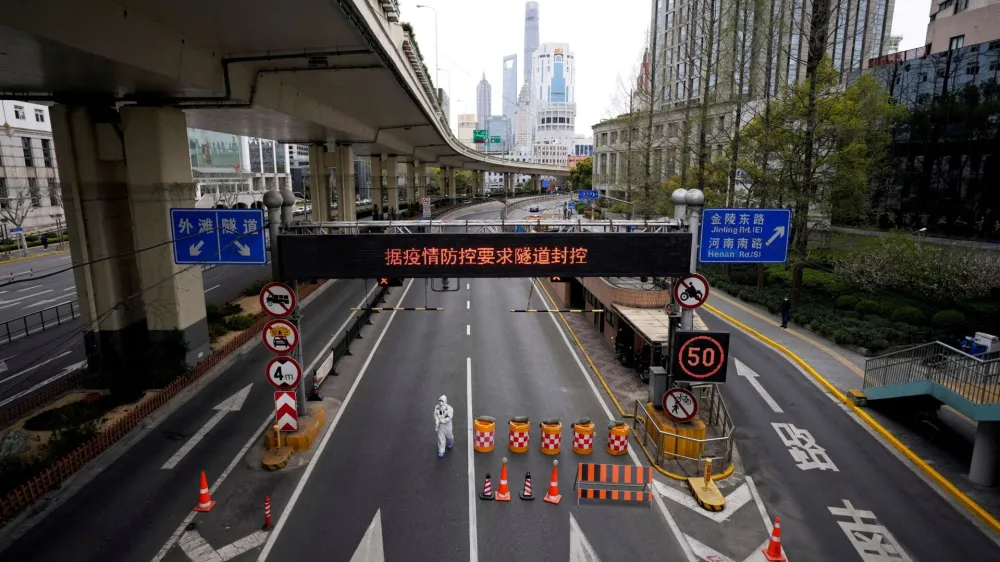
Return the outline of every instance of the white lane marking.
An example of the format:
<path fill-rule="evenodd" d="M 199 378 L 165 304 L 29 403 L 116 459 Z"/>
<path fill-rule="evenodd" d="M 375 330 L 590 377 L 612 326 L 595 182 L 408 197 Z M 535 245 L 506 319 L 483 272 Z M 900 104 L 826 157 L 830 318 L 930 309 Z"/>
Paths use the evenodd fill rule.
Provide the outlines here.
<path fill-rule="evenodd" d="M 18 378 L 28 373 L 29 372 L 45 365 L 60 358 L 72 353 L 71 351 L 66 351 L 61 354 L 55 357 L 48 359 L 45 361 L 34 365 L 7 377 L 0 379 L 0 384 L 8 381 L 12 379 Z"/>
<path fill-rule="evenodd" d="M 385 562 L 384 547 L 380 509 L 378 509 L 374 517 L 360 543 L 351 558 L 349 562 Z"/>
<path fill-rule="evenodd" d="M 203 538 L 197 530 L 185 531 L 178 544 L 189 559 L 195 562 L 226 562 L 263 544 L 269 532 L 262 529 L 221 548 L 217 551 Z"/>
<path fill-rule="evenodd" d="M 77 363 L 66 366 L 61 372 L 38 383 L 29 388 L 10 397 L 0 402 L 0 408 L 19 399 L 24 396 L 28 395 L 40 388 L 45 386 L 74 372 L 88 362 L 84 360 Z"/>
<path fill-rule="evenodd" d="M 691 495 L 654 479 L 654 485 L 660 494 L 683 506 L 708 518 L 717 523 L 721 523 L 726 520 L 753 498 L 748 485 L 745 482 L 734 491 L 725 497 L 725 511 L 709 512 L 700 507 Z"/>
<path fill-rule="evenodd" d="M 758 380 L 759 375 L 752 369 L 737 359 L 734 360 L 738 376 L 744 378 L 758 393 L 775 413 L 783 413 L 782 409 L 761 384 Z"/>
<path fill-rule="evenodd" d="M 557 314 L 548 314 L 574 360 L 609 420 L 615 419 L 598 390 L 592 378 L 587 371 L 559 322 L 556 318 Z M 698 562 L 689 544 L 680 530 L 676 522 L 668 510 L 661 496 L 654 486 L 653 491 L 654 499 L 675 539 L 689 562 Z M 628 452 L 630 457 L 635 465 L 641 465 L 633 447 L 629 447 Z M 531 279 L 531 283 L 540 294 L 545 294 L 535 283 L 534 279 Z M 556 307 L 556 303 L 552 302 L 551 306 Z"/>
<path fill-rule="evenodd" d="M 227 413 L 239 411 L 245 402 L 253 384 L 252 382 L 213 408 L 218 412 L 204 424 L 161 468 L 165 470 L 173 469 L 204 437 L 214 426 L 218 424 Z"/>
<path fill-rule="evenodd" d="M 251 436 L 219 477 L 210 488 L 210 493 L 215 493 L 236 466 L 251 447 L 258 442 L 260 436 L 269 426 L 273 424 L 274 419 L 273 412 L 268 412 L 267 416 L 264 421 Z M 160 562 L 179 539 L 194 519 L 198 512 L 192 511 L 183 521 L 166 543 L 154 557 L 151 562 Z"/>
<path fill-rule="evenodd" d="M 250 447 L 257 443 L 260 435 L 274 423 L 274 413 L 273 408 L 267 415 L 262 423 L 250 437 L 244 446 L 232 460 L 220 477 L 209 490 L 213 493 L 217 490 L 246 453 Z M 177 542 L 187 527 L 198 513 L 192 511 L 183 521 L 153 559 L 152 562 L 160 562 Z M 349 316 L 342 326 L 337 330 L 322 349 L 327 349 L 343 331 L 347 324 L 353 318 Z M 358 307 L 364 306 L 366 301 L 377 288 L 376 284 L 359 303 Z M 319 360 L 324 354 L 320 352 L 305 372 L 311 372 Z"/>
<path fill-rule="evenodd" d="M 469 528 L 470 562 L 478 562 L 478 550 L 476 490 L 473 444 L 475 439 L 474 434 L 472 398 L 472 368 L 471 357 L 467 357 L 467 409 L 468 445 L 467 449 L 469 506 Z"/>
<path fill-rule="evenodd" d="M 73 286 L 71 287 L 70 287 L 63 289 L 64 293 L 66 291 L 75 291 L 77 287 Z"/>
<path fill-rule="evenodd" d="M 23 300 L 33 297 L 38 296 L 52 292 L 52 289 L 48 290 L 42 291 L 7 301 L 0 301 L 0 305 L 1 304 L 5 306 L 0 306 L 0 309 L 8 308 Z"/>
<path fill-rule="evenodd" d="M 219 287 L 221 285 L 216 285 L 208 289 L 204 290 L 204 293 L 207 293 Z"/>
<path fill-rule="evenodd" d="M 470 283 L 467 283 L 467 290 L 470 290 Z"/>
<path fill-rule="evenodd" d="M 38 284 L 40 285 L 35 285 L 20 289 L 16 292 L 23 292 L 43 286 L 42 284 Z"/>
<path fill-rule="evenodd" d="M 772 524 L 770 518 L 753 481 L 752 477 L 747 474 L 745 481 L 753 498 L 766 529 L 770 532 Z"/>
<path fill-rule="evenodd" d="M 466 336 L 471 335 L 471 325 L 468 325 L 467 323 L 466 330 Z"/>
<path fill-rule="evenodd" d="M 288 504 L 282 512 L 274 529 L 263 548 L 258 558 L 258 562 L 264 562 L 267 558 L 282 530 L 293 510 L 297 501 L 322 455 L 353 396 L 398 311 L 393 311 L 360 370 L 358 375 L 349 390 L 335 416 L 294 490 Z M 401 305 L 413 283 L 412 278 L 408 283 L 399 301 Z M 304 372 L 311 372 L 311 367 Z"/>
<path fill-rule="evenodd" d="M 470 309 L 471 304 L 470 301 L 467 300 L 467 310 Z"/>
<path fill-rule="evenodd" d="M 570 512 L 570 531 L 569 538 L 570 542 L 569 553 L 569 562 L 600 562 L 600 559 L 589 542 L 578 523 Z"/>

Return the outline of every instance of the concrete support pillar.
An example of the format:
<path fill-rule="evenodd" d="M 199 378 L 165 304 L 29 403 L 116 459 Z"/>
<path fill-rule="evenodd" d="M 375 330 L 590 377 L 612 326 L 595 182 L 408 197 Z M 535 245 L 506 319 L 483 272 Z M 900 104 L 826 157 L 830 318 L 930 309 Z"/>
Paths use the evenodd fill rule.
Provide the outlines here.
<path fill-rule="evenodd" d="M 979 421 L 975 439 L 969 474 L 970 480 L 976 484 L 984 486 L 992 486 L 997 482 L 1000 469 L 1000 421 Z"/>
<path fill-rule="evenodd" d="M 456 169 L 449 166 L 448 171 L 448 185 L 450 190 L 448 194 L 453 203 L 457 196 L 456 173 Z"/>
<path fill-rule="evenodd" d="M 439 173 L 440 183 L 439 187 L 442 197 L 451 198 L 451 189 L 449 182 L 451 176 L 449 167 L 445 166 L 439 166 Z"/>
<path fill-rule="evenodd" d="M 49 108 L 55 147 L 59 155 L 58 166 L 72 262 L 80 265 L 102 260 L 72 269 L 84 328 L 84 342 L 90 367 L 102 368 L 107 372 L 125 372 L 117 368 L 140 363 L 148 342 L 144 309 L 140 296 L 141 286 L 134 250 L 133 225 L 126 181 L 123 148 L 115 130 L 119 116 L 113 111 L 93 112 L 85 108 L 56 105 Z"/>
<path fill-rule="evenodd" d="M 377 210 L 378 215 L 373 214 L 373 219 L 379 220 L 386 210 L 382 200 L 384 177 L 384 161 L 382 156 L 370 156 L 371 168 L 371 202 L 373 210 Z"/>
<path fill-rule="evenodd" d="M 331 216 L 330 171 L 326 161 L 326 148 L 324 144 L 309 146 L 310 194 L 311 210 L 309 217 L 314 221 L 329 221 Z"/>
<path fill-rule="evenodd" d="M 474 183 L 474 187 L 473 194 L 476 198 L 482 196 L 482 172 L 478 171 L 474 171 L 473 173 Z"/>
<path fill-rule="evenodd" d="M 169 342 L 175 329 L 182 333 L 188 349 L 188 364 L 194 364 L 211 354 L 204 298 L 204 289 L 201 268 L 175 265 L 170 240 L 183 233 L 176 232 L 169 214 L 172 207 L 192 207 L 194 193 L 185 115 L 179 108 L 127 106 L 120 109 L 127 166 L 126 173 L 136 247 L 143 250 L 137 254 L 138 273 L 144 290 L 142 295 L 150 342 Z"/>
<path fill-rule="evenodd" d="M 398 158 L 394 156 L 392 157 L 384 158 L 382 162 L 383 166 L 387 196 L 386 210 L 393 210 L 398 218 L 399 211 L 399 189 Z"/>
<path fill-rule="evenodd" d="M 407 204 L 408 209 L 412 210 L 416 202 L 417 172 L 419 167 L 417 161 L 406 163 L 406 178 L 404 182 L 405 186 L 405 195 L 404 200 Z"/>
<path fill-rule="evenodd" d="M 421 188 L 422 188 L 420 193 L 421 197 L 428 197 L 431 184 L 431 179 L 432 175 L 429 171 L 428 166 L 424 165 L 423 167 L 422 174 L 423 179 L 421 184 Z"/>
<path fill-rule="evenodd" d="M 538 193 L 542 193 L 541 176 L 536 174 L 531 176 L 531 180 L 534 191 Z"/>
<path fill-rule="evenodd" d="M 355 197 L 356 196 L 353 148 L 349 145 L 341 145 L 336 148 L 336 167 L 338 202 L 338 220 L 345 221 L 353 221 L 357 220 Z"/>

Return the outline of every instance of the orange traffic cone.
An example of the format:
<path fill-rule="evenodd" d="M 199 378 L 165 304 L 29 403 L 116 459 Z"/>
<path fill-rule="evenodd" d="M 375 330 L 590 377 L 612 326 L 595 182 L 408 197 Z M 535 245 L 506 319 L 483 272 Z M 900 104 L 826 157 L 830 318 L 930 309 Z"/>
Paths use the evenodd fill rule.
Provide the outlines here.
<path fill-rule="evenodd" d="M 499 485 L 496 493 L 495 500 L 498 501 L 510 501 L 511 497 L 509 490 L 507 479 L 507 459 L 505 456 L 502 460 L 502 466 Z"/>
<path fill-rule="evenodd" d="M 193 510 L 197 512 L 208 512 L 215 506 L 216 502 L 211 500 L 210 493 L 205 472 L 202 470 L 200 478 L 200 486 L 198 503 Z"/>
<path fill-rule="evenodd" d="M 561 500 L 561 496 L 558 489 L 558 471 L 557 473 L 558 460 L 554 460 L 550 483 L 547 494 L 545 496 L 543 501 L 554 504 L 558 504 Z"/>
<path fill-rule="evenodd" d="M 773 528 L 770 540 L 766 548 L 762 549 L 762 551 L 766 559 L 770 562 L 786 562 L 786 557 L 782 554 L 781 543 L 780 517 L 776 517 Z"/>

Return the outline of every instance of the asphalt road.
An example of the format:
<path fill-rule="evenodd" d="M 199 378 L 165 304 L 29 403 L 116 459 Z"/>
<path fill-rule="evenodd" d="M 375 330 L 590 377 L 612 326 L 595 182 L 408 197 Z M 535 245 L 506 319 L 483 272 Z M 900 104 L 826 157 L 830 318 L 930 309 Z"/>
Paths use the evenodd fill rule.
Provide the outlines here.
<path fill-rule="evenodd" d="M 829 509 L 848 509 L 863 510 L 861 525 L 878 525 L 883 529 L 855 528 L 858 541 L 878 533 L 883 543 L 892 541 L 913 560 L 1000 560 L 1000 547 L 848 415 L 843 406 L 835 402 L 780 355 L 704 310 L 701 315 L 710 329 L 731 332 L 729 375 L 722 394 L 737 426 L 737 441 L 747 473 L 753 477 L 770 513 L 781 517 L 782 544 L 795 559 L 841 561 L 858 559 L 858 550 L 840 523 L 851 524 L 854 518 Z M 758 373 L 757 380 L 781 412 L 776 412 L 746 378 L 738 375 L 736 360 Z M 830 461 L 834 467 L 800 468 L 790 449 L 813 450 L 813 454 L 798 453 L 801 461 Z M 772 424 L 790 424 L 781 427 L 784 439 Z M 876 558 L 880 560 L 900 560 L 904 558 Z M 783 440 L 794 443 L 789 448 Z"/>
<path fill-rule="evenodd" d="M 158 425 L 147 430 L 143 437 L 90 482 L 7 549 L 0 552 L 0 559 L 9 560 L 101 562 L 151 560 L 178 525 L 190 512 L 197 499 L 198 473 L 204 470 L 214 482 L 249 438 L 259 434 L 263 420 L 273 420 L 274 403 L 272 387 L 265 382 L 264 365 L 274 355 L 258 344 L 252 351 L 237 361 L 190 400 Z M 365 290 L 361 280 L 336 281 L 303 312 L 303 340 L 306 366 L 327 348 L 321 347 L 353 313 L 347 309 L 359 305 Z M 217 413 L 213 408 L 248 385 L 252 385 L 242 409 L 227 414 L 171 469 L 160 468 L 170 459 Z M 253 496 L 253 519 L 259 529 L 259 496 Z M 239 471 L 252 472 L 250 466 L 240 465 Z M 235 492 L 237 496 L 250 495 L 242 488 Z"/>
<path fill-rule="evenodd" d="M 34 331 L 26 338 L 22 327 L 13 322 L 10 329 L 18 336 L 9 344 L 2 323 L 61 304 L 59 311 L 63 316 L 69 313 L 69 303 L 77 298 L 72 271 L 66 271 L 45 279 L 31 280 L 22 274 L 31 268 L 36 276 L 55 272 L 71 266 L 69 253 L 43 257 L 0 267 L 0 280 L 9 279 L 10 271 L 16 274 L 17 283 L 0 286 L 0 359 L 7 368 L 0 372 L 0 408 L 9 401 L 47 381 L 51 382 L 70 372 L 86 359 L 82 338 L 84 322 L 81 318 L 55 323 L 54 310 L 46 314 L 46 320 L 55 326 L 42 331 Z M 203 272 L 205 303 L 212 304 L 228 301 L 256 280 L 268 277 L 271 269 L 267 266 L 216 266 Z M 32 324 L 38 323 L 38 316 L 27 319 Z M 49 302 L 55 299 L 52 295 L 58 295 L 58 302 Z"/>

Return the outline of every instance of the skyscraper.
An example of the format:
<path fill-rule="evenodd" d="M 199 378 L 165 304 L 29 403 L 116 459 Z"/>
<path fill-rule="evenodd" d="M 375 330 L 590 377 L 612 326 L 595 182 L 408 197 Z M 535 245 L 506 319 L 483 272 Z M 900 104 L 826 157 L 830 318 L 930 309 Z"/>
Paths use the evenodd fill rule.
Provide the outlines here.
<path fill-rule="evenodd" d="M 539 45 L 539 6 L 537 2 L 530 1 L 525 4 L 524 52 L 524 81 L 530 83 L 532 70 L 531 66 L 532 55 Z"/>
<path fill-rule="evenodd" d="M 575 58 L 566 43 L 552 43 L 546 42 L 538 47 L 533 55 L 531 80 L 532 88 L 530 94 L 533 125 L 533 162 L 565 166 L 574 137 L 575 119 Z"/>
<path fill-rule="evenodd" d="M 487 121 L 491 114 L 491 87 L 489 83 L 486 79 L 484 73 L 482 79 L 477 86 L 477 125 L 479 129 L 486 129 Z"/>
<path fill-rule="evenodd" d="M 507 118 L 507 122 L 513 130 L 513 124 L 515 120 L 515 114 L 517 102 L 517 58 L 516 53 L 503 58 L 502 109 L 502 115 Z M 513 131 L 511 130 L 505 134 L 505 142 L 510 143 L 513 139 Z"/>

